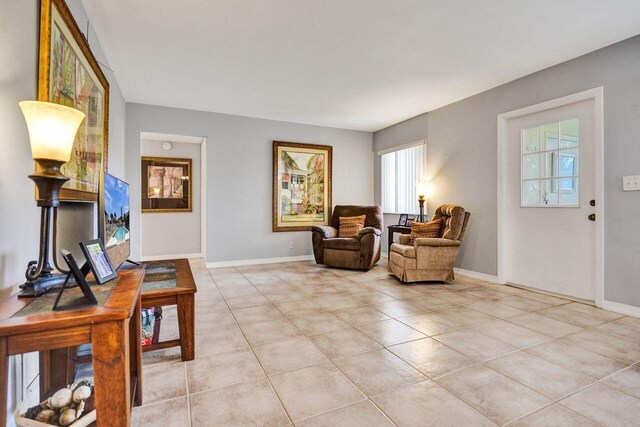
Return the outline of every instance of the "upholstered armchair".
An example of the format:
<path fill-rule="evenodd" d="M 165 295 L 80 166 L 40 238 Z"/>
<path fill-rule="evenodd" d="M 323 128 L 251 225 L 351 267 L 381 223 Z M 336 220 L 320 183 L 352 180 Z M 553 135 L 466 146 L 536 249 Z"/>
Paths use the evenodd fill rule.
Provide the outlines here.
<path fill-rule="evenodd" d="M 353 269 L 369 270 L 376 264 L 380 257 L 381 239 L 383 224 L 383 214 L 380 206 L 369 206 L 339 205 L 334 208 L 330 226 L 312 226 L 312 237 L 314 254 L 317 264 L 323 264 L 328 266 Z M 349 217 L 366 215 L 364 227 L 358 233 L 356 238 L 339 238 L 340 217 Z"/>
<path fill-rule="evenodd" d="M 388 270 L 403 282 L 436 281 L 445 281 L 454 279 L 453 269 L 470 216 L 470 212 L 465 212 L 463 207 L 447 204 L 437 208 L 432 220 L 443 218 L 440 238 L 421 238 L 415 239 L 414 244 L 410 244 L 410 235 L 400 235 L 400 243 L 393 243 L 389 256 Z"/>

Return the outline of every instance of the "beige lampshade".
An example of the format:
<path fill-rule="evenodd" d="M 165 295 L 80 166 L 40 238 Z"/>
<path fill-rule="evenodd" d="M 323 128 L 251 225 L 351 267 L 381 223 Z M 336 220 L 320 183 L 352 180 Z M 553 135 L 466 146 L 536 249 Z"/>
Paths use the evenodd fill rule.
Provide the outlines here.
<path fill-rule="evenodd" d="M 416 183 L 416 191 L 419 197 L 421 196 L 423 198 L 428 195 L 429 189 L 429 184 L 426 182 L 421 181 Z"/>
<path fill-rule="evenodd" d="M 45 159 L 66 162 L 70 160 L 74 140 L 80 124 L 86 115 L 76 109 L 53 103 L 37 101 L 21 101 L 19 105 L 25 118 L 28 128 L 33 159 Z"/>

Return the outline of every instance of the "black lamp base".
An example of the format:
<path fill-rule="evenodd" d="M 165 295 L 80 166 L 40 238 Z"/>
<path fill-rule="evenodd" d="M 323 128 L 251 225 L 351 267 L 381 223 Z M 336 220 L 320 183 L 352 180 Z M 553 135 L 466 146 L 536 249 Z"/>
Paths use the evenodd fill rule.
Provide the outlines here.
<path fill-rule="evenodd" d="M 55 223 L 57 220 L 57 208 L 59 204 L 59 192 L 64 183 L 70 179 L 59 172 L 63 161 L 43 159 L 35 159 L 36 172 L 28 177 L 35 182 L 37 190 L 37 205 L 41 207 L 40 239 L 38 260 L 29 262 L 25 274 L 26 282 L 21 285 L 21 291 L 18 297 L 36 297 L 43 294 L 50 288 L 64 281 L 65 276 L 52 274 L 53 269 L 49 263 L 49 251 L 51 232 L 51 214 L 53 209 Z M 55 247 L 55 224 L 54 225 L 54 251 Z M 54 252 L 54 264 L 56 264 Z"/>
<path fill-rule="evenodd" d="M 17 297 L 21 298 L 30 298 L 37 297 L 43 294 L 51 288 L 65 281 L 66 275 L 64 274 L 54 274 L 44 277 L 39 277 L 36 279 L 27 281 L 20 286 L 21 290 Z"/>

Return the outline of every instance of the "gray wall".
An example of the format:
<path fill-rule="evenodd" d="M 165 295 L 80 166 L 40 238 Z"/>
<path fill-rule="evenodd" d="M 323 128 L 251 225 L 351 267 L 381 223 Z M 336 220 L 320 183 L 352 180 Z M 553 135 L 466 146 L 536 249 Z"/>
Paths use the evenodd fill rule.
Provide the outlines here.
<path fill-rule="evenodd" d="M 636 306 L 640 306 L 640 265 L 637 261 L 640 256 L 640 192 L 622 192 L 621 176 L 640 174 L 640 36 L 639 36 L 539 72 L 374 133 L 374 147 L 375 151 L 424 138 L 428 140 L 428 172 L 436 189 L 436 194 L 428 200 L 429 212 L 443 202 L 459 203 L 473 213 L 458 264 L 461 268 L 492 275 L 497 275 L 497 115 L 502 113 L 600 86 L 604 86 L 604 134 L 605 154 L 604 159 L 605 201 L 605 300 Z M 375 159 L 376 200 L 380 201 L 380 161 Z"/>
<path fill-rule="evenodd" d="M 140 226 L 141 242 L 141 257 L 147 257 L 168 256 L 186 254 L 196 254 L 201 253 L 201 144 L 171 142 L 172 147 L 169 152 L 162 148 L 162 141 L 148 140 L 141 140 L 141 156 L 184 158 L 192 159 L 192 174 L 190 182 L 192 186 L 192 212 L 176 213 L 147 213 L 141 214 Z"/>
<path fill-rule="evenodd" d="M 35 0 L 2 0 L 0 19 L 0 39 L 2 43 L 0 50 L 0 106 L 0 142 L 2 149 L 0 160 L 0 200 L 6 201 L 0 205 L 0 289 L 10 287 L 22 281 L 27 261 L 37 257 L 39 226 L 39 212 L 34 199 L 34 185 L 27 177 L 33 170 L 27 127 L 18 105 L 19 101 L 37 99 L 39 11 L 39 2 Z M 109 170 L 118 175 L 124 174 L 124 135 L 125 103 L 114 75 L 106 68 L 102 68 L 110 83 L 109 164 Z M 93 232 L 94 208 L 90 204 L 80 208 L 75 203 L 73 214 L 65 215 L 66 206 L 60 209 L 61 228 L 67 220 L 76 227 L 86 227 Z M 87 23 L 86 15 L 79 0 L 70 0 L 68 3 L 81 29 L 86 33 Z M 88 37 L 93 52 L 101 63 L 109 65 L 96 38 L 90 27 Z M 78 222 L 78 210 L 85 210 L 84 221 Z M 78 244 L 75 240 L 66 241 L 60 242 L 68 247 Z M 66 218 L 73 215 L 73 220 Z"/>
<path fill-rule="evenodd" d="M 135 252 L 140 246 L 140 216 L 135 214 L 140 208 L 140 132 L 149 132 L 188 136 L 207 137 L 207 262 L 213 262 L 306 255 L 312 254 L 310 232 L 284 232 L 275 233 L 271 232 L 272 186 L 272 140 L 333 145 L 333 204 L 373 204 L 373 173 L 372 134 L 368 132 L 354 131 L 196 111 L 127 103 L 126 177 L 131 185 L 131 221 L 132 257 L 137 260 L 141 254 Z M 289 241 L 294 241 L 295 249 L 289 249 Z"/>
<path fill-rule="evenodd" d="M 37 258 L 40 214 L 34 199 L 34 185 L 26 176 L 34 170 L 26 124 L 18 105 L 19 101 L 37 99 L 39 12 L 39 0 L 0 0 L 0 107 L 0 183 L 0 273 L 0 296 L 13 290 L 15 286 L 24 281 L 24 271 L 28 261 Z M 125 103 L 114 76 L 108 69 L 102 68 L 111 85 L 110 99 L 109 166 L 114 173 L 121 174 L 124 170 L 124 133 Z M 94 234 L 95 208 L 93 204 L 71 204 L 60 208 L 61 246 L 75 250 L 79 239 Z M 86 32 L 88 22 L 80 0 L 69 0 L 68 4 L 82 31 Z M 93 31 L 89 27 L 89 43 L 97 59 L 104 64 L 108 63 Z M 25 362 L 23 380 L 25 388 L 37 373 L 37 366 Z M 21 399 L 20 391 L 16 389 L 13 377 L 11 387 L 9 412 L 17 400 Z M 21 367 L 22 363 L 18 360 L 16 366 Z M 74 230 L 65 234 L 64 230 Z M 11 377 L 16 373 L 12 370 Z"/>

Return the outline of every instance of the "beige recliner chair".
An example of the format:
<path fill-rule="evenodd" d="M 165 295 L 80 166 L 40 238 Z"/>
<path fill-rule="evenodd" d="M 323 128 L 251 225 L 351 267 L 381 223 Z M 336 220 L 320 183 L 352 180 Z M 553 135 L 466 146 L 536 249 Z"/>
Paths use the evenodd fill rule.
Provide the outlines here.
<path fill-rule="evenodd" d="M 388 270 L 403 282 L 436 281 L 445 281 L 454 279 L 453 269 L 470 216 L 470 212 L 465 212 L 463 207 L 447 204 L 437 208 L 432 219 L 445 218 L 440 238 L 417 238 L 413 245 L 409 245 L 410 235 L 400 235 L 400 243 L 393 243 L 389 255 Z"/>

